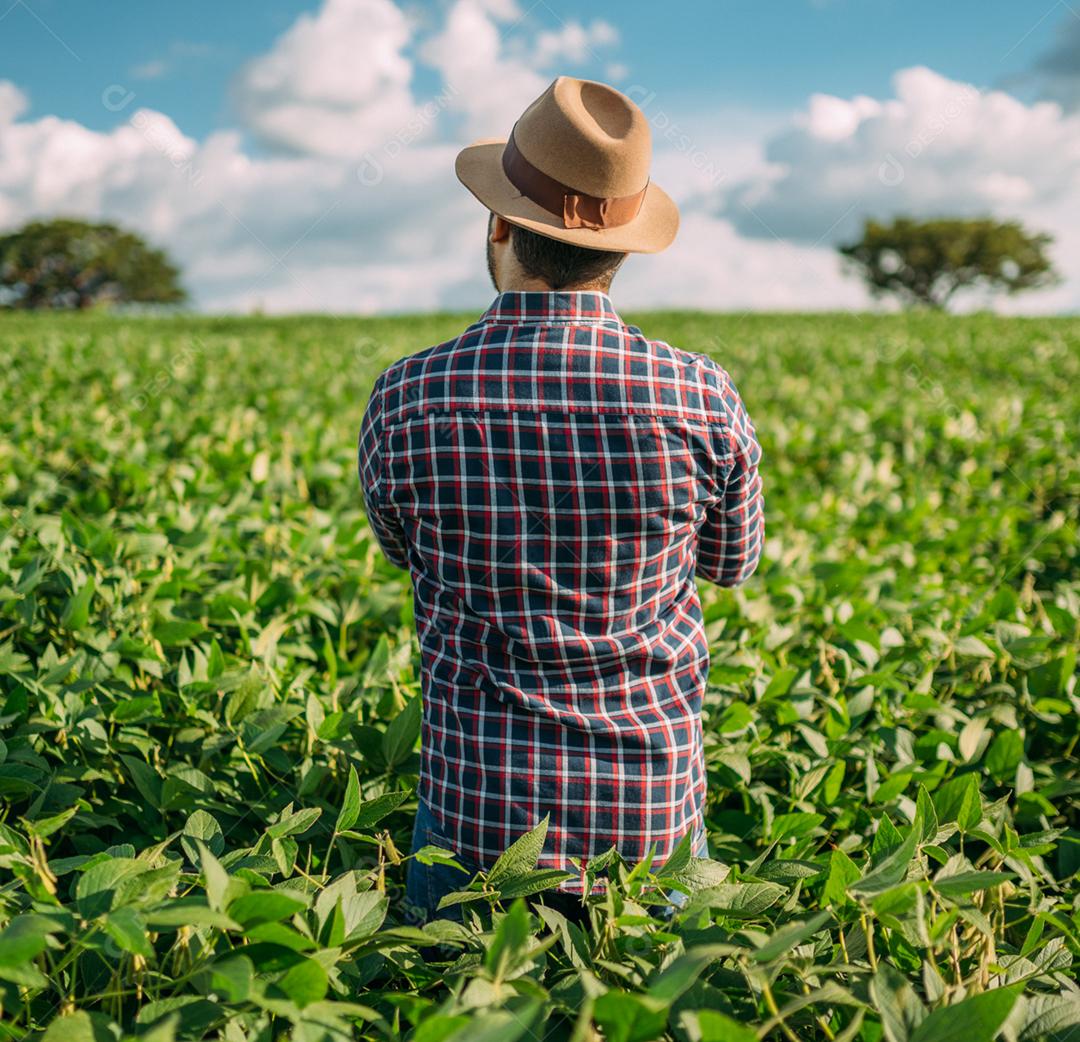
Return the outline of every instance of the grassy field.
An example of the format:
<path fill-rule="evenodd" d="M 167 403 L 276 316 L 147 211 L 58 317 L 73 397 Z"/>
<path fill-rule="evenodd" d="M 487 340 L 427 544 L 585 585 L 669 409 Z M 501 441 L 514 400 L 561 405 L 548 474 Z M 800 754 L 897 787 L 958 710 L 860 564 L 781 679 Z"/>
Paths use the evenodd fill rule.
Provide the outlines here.
<path fill-rule="evenodd" d="M 406 1038 L 415 1042 L 861 1040 L 961 1042 L 1080 1038 L 1080 836 L 1076 662 L 1080 628 L 1080 320 L 1006 320 L 983 316 L 724 316 L 663 313 L 633 317 L 652 335 L 718 357 L 738 383 L 763 441 L 769 536 L 760 572 L 741 591 L 701 590 L 713 654 L 706 722 L 711 863 L 677 852 L 666 865 L 609 863 L 610 892 L 593 900 L 586 932 L 521 902 L 534 883 L 528 837 L 474 887 L 464 927 L 442 921 L 419 931 L 403 913 L 402 889 L 415 801 L 418 663 L 407 577 L 382 561 L 366 527 L 355 472 L 355 438 L 373 375 L 393 358 L 455 334 L 466 318 L 229 320 L 0 317 L 0 1039 L 255 1042 Z M 657 918 L 656 884 L 692 892 L 687 910 L 669 924 Z"/>

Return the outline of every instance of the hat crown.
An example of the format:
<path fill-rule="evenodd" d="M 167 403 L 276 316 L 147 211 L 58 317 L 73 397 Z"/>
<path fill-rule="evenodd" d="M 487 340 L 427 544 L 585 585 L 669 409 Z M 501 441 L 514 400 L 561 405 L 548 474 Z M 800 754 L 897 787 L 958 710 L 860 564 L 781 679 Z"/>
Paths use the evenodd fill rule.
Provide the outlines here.
<path fill-rule="evenodd" d="M 599 197 L 630 196 L 643 190 L 648 183 L 651 158 L 651 135 L 648 122 L 640 108 L 624 94 L 605 84 L 568 77 L 559 77 L 525 111 L 515 125 L 513 135 L 518 150 L 534 166 L 548 176 L 580 192 Z"/>

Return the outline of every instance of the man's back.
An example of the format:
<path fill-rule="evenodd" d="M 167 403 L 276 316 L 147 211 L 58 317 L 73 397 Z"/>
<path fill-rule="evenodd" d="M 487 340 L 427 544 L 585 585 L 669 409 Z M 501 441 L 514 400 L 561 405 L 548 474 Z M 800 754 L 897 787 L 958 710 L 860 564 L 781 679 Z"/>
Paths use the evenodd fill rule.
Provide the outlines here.
<path fill-rule="evenodd" d="M 763 530 L 757 443 L 741 402 L 723 370 L 710 360 L 650 340 L 622 322 L 603 293 L 502 293 L 488 312 L 459 338 L 394 363 L 377 381 L 361 435 L 361 472 L 373 529 L 389 558 L 412 573 L 423 664 L 424 715 L 421 791 L 441 831 L 463 858 L 483 867 L 548 813 L 551 822 L 541 866 L 573 870 L 568 858 L 590 858 L 614 845 L 630 860 L 643 856 L 653 843 L 662 859 L 687 832 L 701 829 L 705 784 L 699 710 L 709 663 L 694 575 L 732 586 L 752 573 L 760 554 Z"/>

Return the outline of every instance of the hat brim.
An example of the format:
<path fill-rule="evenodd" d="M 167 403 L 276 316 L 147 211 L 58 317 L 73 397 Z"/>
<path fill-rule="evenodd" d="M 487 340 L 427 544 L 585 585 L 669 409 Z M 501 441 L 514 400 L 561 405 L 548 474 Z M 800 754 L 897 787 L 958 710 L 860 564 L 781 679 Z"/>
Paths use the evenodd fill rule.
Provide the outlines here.
<path fill-rule="evenodd" d="M 562 219 L 522 194 L 507 177 L 502 167 L 502 155 L 506 142 L 499 139 L 483 139 L 464 148 L 456 158 L 455 171 L 462 184 L 486 207 L 509 222 L 553 239 L 600 251 L 652 253 L 663 251 L 674 240 L 679 226 L 679 215 L 677 205 L 660 187 L 650 181 L 640 210 L 634 220 L 619 226 L 599 229 L 563 227 Z"/>

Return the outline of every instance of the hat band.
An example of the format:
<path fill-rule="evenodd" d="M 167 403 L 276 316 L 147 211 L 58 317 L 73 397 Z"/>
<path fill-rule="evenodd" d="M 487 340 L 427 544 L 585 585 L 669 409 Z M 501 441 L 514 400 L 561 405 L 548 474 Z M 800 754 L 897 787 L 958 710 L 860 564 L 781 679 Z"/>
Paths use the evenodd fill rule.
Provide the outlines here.
<path fill-rule="evenodd" d="M 504 172 L 513 185 L 525 196 L 546 210 L 562 218 L 564 228 L 585 228 L 597 230 L 625 225 L 637 216 L 643 203 L 648 186 L 633 195 L 618 197 L 599 197 L 578 192 L 541 171 L 529 162 L 517 148 L 512 131 L 502 154 L 502 164 Z"/>

